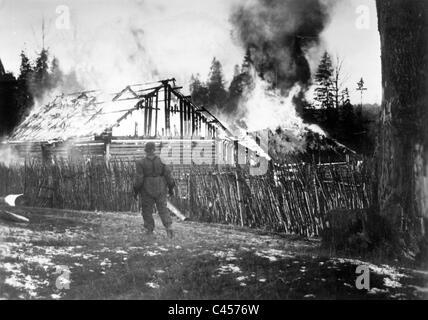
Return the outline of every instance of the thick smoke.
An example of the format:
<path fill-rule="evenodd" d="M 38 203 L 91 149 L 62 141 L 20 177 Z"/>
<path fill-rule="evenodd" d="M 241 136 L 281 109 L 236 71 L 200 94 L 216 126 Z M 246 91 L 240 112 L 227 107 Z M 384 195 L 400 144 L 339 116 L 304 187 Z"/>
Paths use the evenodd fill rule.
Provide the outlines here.
<path fill-rule="evenodd" d="M 305 91 L 310 83 L 311 75 L 310 66 L 305 55 L 307 51 L 319 44 L 321 34 L 329 20 L 329 5 L 319 0 L 255 0 L 237 7 L 231 18 L 232 22 L 235 27 L 233 34 L 248 51 L 250 58 L 260 77 L 281 90 L 281 93 L 285 95 L 297 84 Z"/>
<path fill-rule="evenodd" d="M 8 167 L 11 165 L 21 165 L 23 164 L 23 160 L 14 149 L 13 147 L 5 143 L 1 137 L 0 139 L 0 166 L 4 166 Z"/>
<path fill-rule="evenodd" d="M 321 129 L 304 123 L 297 110 L 305 101 L 305 94 L 311 84 L 311 71 L 308 59 L 309 53 L 317 52 L 320 46 L 320 36 L 329 21 L 329 13 L 331 9 L 332 1 L 327 4 L 321 0 L 251 0 L 236 8 L 231 17 L 232 23 L 235 27 L 233 34 L 247 52 L 245 60 L 246 66 L 241 72 L 250 76 L 251 80 L 244 87 L 241 97 L 236 105 L 232 105 L 231 111 L 235 116 L 235 123 L 246 131 L 259 131 L 263 129 L 270 129 L 271 135 L 269 142 L 269 154 L 279 162 L 286 154 L 304 152 L 308 146 L 308 138 L 313 133 L 322 137 L 324 133 Z"/>

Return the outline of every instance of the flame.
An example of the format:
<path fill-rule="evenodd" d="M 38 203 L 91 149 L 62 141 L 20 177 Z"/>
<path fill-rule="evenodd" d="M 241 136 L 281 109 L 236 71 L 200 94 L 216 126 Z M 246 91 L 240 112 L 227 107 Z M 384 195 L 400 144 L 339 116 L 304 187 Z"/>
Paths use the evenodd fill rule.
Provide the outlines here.
<path fill-rule="evenodd" d="M 239 129 L 240 135 L 244 135 L 244 132 L 258 132 L 262 130 L 268 129 L 274 132 L 271 143 L 274 145 L 275 151 L 284 154 L 297 151 L 304 152 L 306 148 L 306 137 L 309 131 L 325 137 L 326 133 L 317 125 L 304 123 L 303 119 L 297 114 L 293 99 L 301 93 L 302 89 L 299 84 L 295 84 L 286 96 L 282 95 L 279 89 L 272 89 L 269 83 L 253 72 L 253 86 L 247 90 L 239 105 L 239 113 L 242 117 L 238 120 L 243 120 L 247 126 L 247 130 Z"/>
<path fill-rule="evenodd" d="M 254 85 L 241 101 L 239 107 L 244 115 L 244 120 L 249 131 L 259 131 L 265 129 L 275 130 L 279 127 L 298 132 L 302 130 L 303 126 L 303 121 L 296 113 L 292 100 L 294 96 L 301 91 L 301 87 L 297 84 L 291 89 L 289 95 L 284 97 L 280 93 L 278 89 L 270 89 L 269 83 L 256 75 L 253 80 Z"/>

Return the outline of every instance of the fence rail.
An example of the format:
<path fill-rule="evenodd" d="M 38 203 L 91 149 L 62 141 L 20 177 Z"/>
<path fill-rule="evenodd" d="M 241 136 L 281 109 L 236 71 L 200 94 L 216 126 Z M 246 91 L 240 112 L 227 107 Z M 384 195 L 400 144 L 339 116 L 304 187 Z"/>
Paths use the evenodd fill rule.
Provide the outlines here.
<path fill-rule="evenodd" d="M 276 167 L 265 175 L 259 176 L 252 176 L 244 169 L 226 167 L 222 168 L 195 166 L 190 168 L 182 167 L 172 168 L 178 187 L 178 193 L 172 201 L 184 212 L 194 220 L 235 224 L 268 229 L 281 232 L 301 234 L 310 236 L 317 235 L 325 226 L 327 212 L 337 208 L 360 209 L 367 208 L 371 202 L 370 180 L 364 167 L 351 164 L 311 165 L 296 164 L 292 166 Z M 5 166 L 0 164 L 0 195 L 15 193 L 24 193 L 30 205 L 66 209 L 112 211 L 137 211 L 139 206 L 132 198 L 132 186 L 135 175 L 134 163 L 117 161 L 109 163 L 96 161 L 74 162 L 63 160 L 50 165 L 38 162 L 28 163 L 22 166 Z"/>

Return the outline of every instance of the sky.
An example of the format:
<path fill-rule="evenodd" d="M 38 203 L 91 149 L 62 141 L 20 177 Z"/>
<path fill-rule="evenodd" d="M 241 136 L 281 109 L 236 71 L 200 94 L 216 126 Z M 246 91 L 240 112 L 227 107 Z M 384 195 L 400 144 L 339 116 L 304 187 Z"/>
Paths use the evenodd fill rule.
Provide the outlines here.
<path fill-rule="evenodd" d="M 61 66 L 66 72 L 74 70 L 86 89 L 102 88 L 116 92 L 129 83 L 139 83 L 173 77 L 186 89 L 191 75 L 199 73 L 203 79 L 207 77 L 211 60 L 215 57 L 222 62 L 226 81 L 231 81 L 235 64 L 241 64 L 245 50 L 232 35 L 233 27 L 229 19 L 234 6 L 250 0 L 58 0 L 0 0 L 0 57 L 6 69 L 16 74 L 19 69 L 19 53 L 24 49 L 32 58 L 42 47 L 42 25 L 44 20 L 45 37 L 44 44 L 60 61 Z M 360 103 L 359 93 L 355 90 L 357 81 L 363 76 L 367 90 L 363 98 L 363 103 L 380 103 L 382 95 L 381 86 L 380 45 L 374 0 L 336 0 L 329 24 L 322 34 L 322 44 L 318 50 L 309 54 L 312 71 L 316 68 L 320 54 L 324 49 L 343 60 L 343 86 L 349 87 L 353 103 Z"/>

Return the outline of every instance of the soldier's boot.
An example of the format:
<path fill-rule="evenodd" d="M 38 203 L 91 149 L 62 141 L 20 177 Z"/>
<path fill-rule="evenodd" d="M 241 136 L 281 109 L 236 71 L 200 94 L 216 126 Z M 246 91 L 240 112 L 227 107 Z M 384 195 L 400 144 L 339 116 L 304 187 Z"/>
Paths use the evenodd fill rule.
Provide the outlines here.
<path fill-rule="evenodd" d="M 142 197 L 142 213 L 144 224 L 144 230 L 145 228 L 144 234 L 149 236 L 153 234 L 153 232 L 155 225 L 152 213 L 153 213 L 153 199 L 147 196 L 143 196 L 145 197 Z"/>
<path fill-rule="evenodd" d="M 169 210 L 167 208 L 167 203 L 166 196 L 164 195 L 156 199 L 156 205 L 159 215 L 166 230 L 167 235 L 170 239 L 174 237 L 174 235 L 171 225 L 172 227 L 172 221 Z"/>
<path fill-rule="evenodd" d="M 172 239 L 174 237 L 174 233 L 172 229 L 168 228 L 167 230 L 166 228 L 166 231 L 168 238 Z"/>

